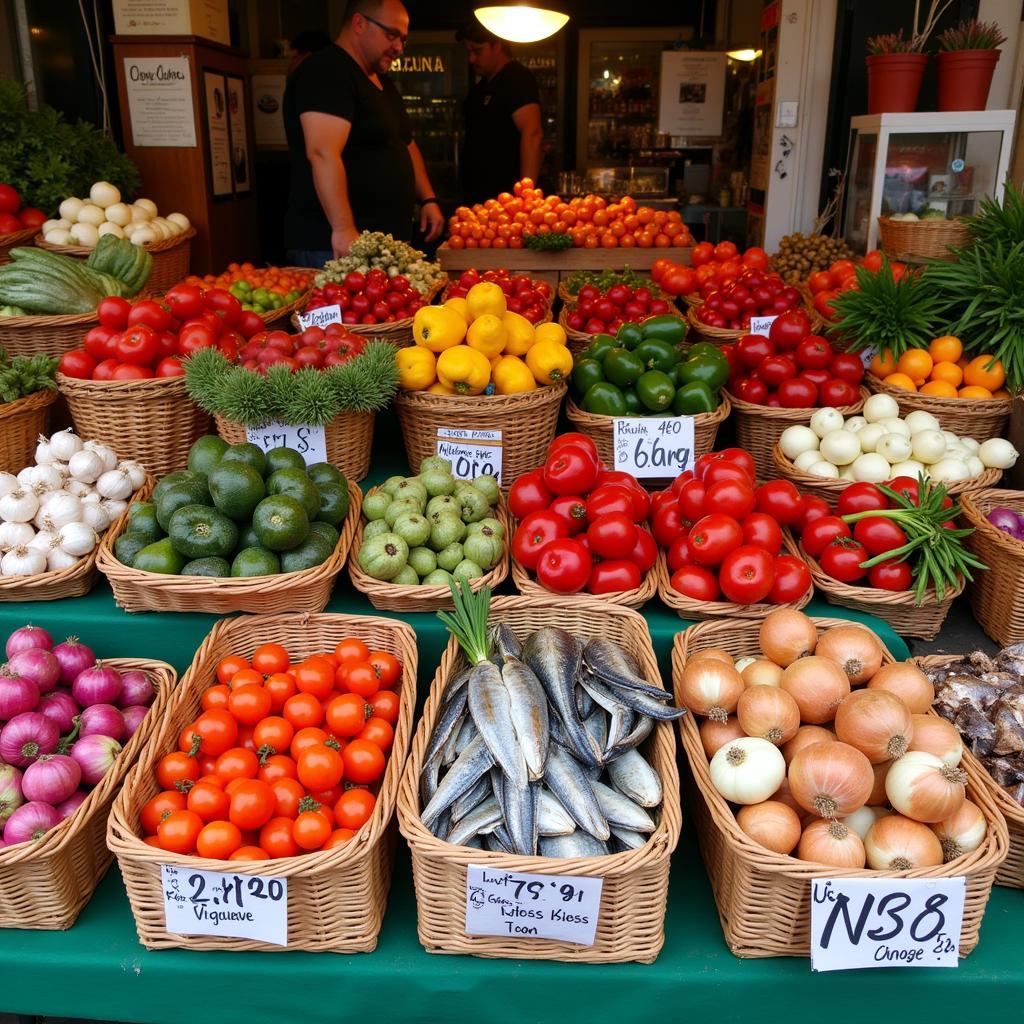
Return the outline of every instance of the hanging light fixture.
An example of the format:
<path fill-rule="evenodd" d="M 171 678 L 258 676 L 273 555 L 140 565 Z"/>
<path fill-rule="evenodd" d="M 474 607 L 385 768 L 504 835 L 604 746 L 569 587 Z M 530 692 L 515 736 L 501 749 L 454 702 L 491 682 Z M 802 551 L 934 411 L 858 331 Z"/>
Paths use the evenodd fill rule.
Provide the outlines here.
<path fill-rule="evenodd" d="M 545 39 L 562 29 L 569 20 L 568 14 L 549 6 L 535 6 L 531 3 L 512 2 L 507 3 L 475 7 L 474 15 L 488 31 L 499 38 L 518 43 L 531 43 Z"/>
<path fill-rule="evenodd" d="M 744 48 L 727 51 L 727 57 L 744 62 L 752 62 L 762 55 L 761 49 Z"/>

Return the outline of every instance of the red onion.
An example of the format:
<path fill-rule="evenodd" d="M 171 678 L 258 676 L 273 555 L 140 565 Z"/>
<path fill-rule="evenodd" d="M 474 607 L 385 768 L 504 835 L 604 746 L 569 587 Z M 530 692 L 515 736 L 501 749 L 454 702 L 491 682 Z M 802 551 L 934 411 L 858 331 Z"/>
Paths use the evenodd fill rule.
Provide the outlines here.
<path fill-rule="evenodd" d="M 95 734 L 76 741 L 71 750 L 71 755 L 79 764 L 82 770 L 82 781 L 88 785 L 94 786 L 99 783 L 115 761 L 122 748 L 121 744 L 110 737 Z"/>
<path fill-rule="evenodd" d="M 26 712 L 33 711 L 41 700 L 37 686 L 29 679 L 11 673 L 8 667 L 4 666 L 0 673 L 0 721 L 6 721 Z"/>
<path fill-rule="evenodd" d="M 98 704 L 114 704 L 120 696 L 122 688 L 121 676 L 115 669 L 105 666 L 99 661 L 95 664 L 79 673 L 72 683 L 72 695 L 83 708 Z"/>
<path fill-rule="evenodd" d="M 85 708 L 81 714 L 80 737 L 91 735 L 105 735 L 117 740 L 121 739 L 124 733 L 124 719 L 122 713 L 117 708 L 110 704 L 94 704 Z"/>
<path fill-rule="evenodd" d="M 140 725 L 148 712 L 150 708 L 139 705 L 133 705 L 124 709 L 122 713 L 124 722 L 124 734 L 122 738 L 125 741 L 133 735 Z"/>
<path fill-rule="evenodd" d="M 74 726 L 74 717 L 79 714 L 79 707 L 68 689 L 60 688 L 44 694 L 40 696 L 37 710 L 55 722 L 61 735 L 69 733 Z"/>
<path fill-rule="evenodd" d="M 17 768 L 6 764 L 0 764 L 0 826 L 2 826 L 10 816 L 24 801 L 21 785 L 22 774 Z"/>
<path fill-rule="evenodd" d="M 29 649 L 36 649 L 51 650 L 53 646 L 52 636 L 45 630 L 29 624 L 14 631 L 7 639 L 5 650 L 6 656 L 10 657 L 21 651 Z"/>
<path fill-rule="evenodd" d="M 987 521 L 997 528 L 1018 540 L 1024 539 L 1020 515 L 1012 509 L 1000 506 L 988 513 L 986 517 Z"/>
<path fill-rule="evenodd" d="M 31 840 L 36 841 L 62 820 L 54 806 L 38 801 L 22 804 L 8 819 L 4 828 L 3 837 L 5 844 L 14 845 Z"/>
<path fill-rule="evenodd" d="M 55 752 L 60 736 L 56 723 L 38 711 L 31 711 L 16 716 L 0 729 L 0 760 L 20 768 L 25 768 L 41 755 Z"/>
<path fill-rule="evenodd" d="M 23 795 L 29 800 L 56 805 L 69 798 L 76 790 L 81 780 L 81 768 L 77 761 L 66 755 L 55 754 L 42 756 L 26 769 L 22 781 Z"/>
<path fill-rule="evenodd" d="M 56 806 L 56 810 L 62 819 L 69 818 L 88 797 L 88 793 L 83 790 L 77 790 L 71 796 Z"/>
<path fill-rule="evenodd" d="M 96 663 L 96 657 L 94 653 L 88 646 L 79 643 L 76 637 L 70 637 L 52 650 L 61 667 L 60 682 L 68 687 L 73 683 L 78 674 Z"/>
<path fill-rule="evenodd" d="M 152 701 L 154 694 L 153 684 L 147 674 L 139 670 L 129 670 L 121 673 L 122 689 L 117 705 L 122 708 L 138 705 L 149 705 Z"/>
<path fill-rule="evenodd" d="M 16 653 L 10 658 L 6 666 L 9 671 L 29 679 L 35 683 L 40 693 L 48 692 L 56 687 L 60 674 L 60 665 L 52 652 L 39 649 L 30 649 Z"/>

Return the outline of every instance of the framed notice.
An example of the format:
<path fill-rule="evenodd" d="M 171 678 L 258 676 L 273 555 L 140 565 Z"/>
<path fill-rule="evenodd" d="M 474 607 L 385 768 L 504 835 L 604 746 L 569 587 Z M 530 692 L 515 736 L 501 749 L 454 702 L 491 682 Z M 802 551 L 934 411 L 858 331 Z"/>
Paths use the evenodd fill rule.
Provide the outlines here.
<path fill-rule="evenodd" d="M 253 115 L 254 137 L 256 146 L 262 148 L 287 148 L 287 141 L 282 113 L 284 92 L 287 80 L 285 74 L 252 74 Z"/>
<path fill-rule="evenodd" d="M 717 137 L 722 135 L 727 55 L 723 52 L 667 51 L 662 53 L 658 131 L 674 136 L 690 136 Z"/>
<path fill-rule="evenodd" d="M 230 132 L 226 76 L 220 73 L 204 69 L 203 78 L 207 139 L 209 148 L 211 191 L 214 197 L 230 196 L 233 191 Z"/>
<path fill-rule="evenodd" d="M 249 155 L 246 116 L 245 84 L 242 78 L 230 75 L 226 75 L 232 180 L 235 193 L 245 193 L 251 191 L 251 168 L 249 164 Z"/>
<path fill-rule="evenodd" d="M 125 84 L 127 95 L 133 144 L 138 147 L 192 148 L 197 145 L 193 109 L 191 75 L 188 56 L 151 58 L 124 57 Z"/>

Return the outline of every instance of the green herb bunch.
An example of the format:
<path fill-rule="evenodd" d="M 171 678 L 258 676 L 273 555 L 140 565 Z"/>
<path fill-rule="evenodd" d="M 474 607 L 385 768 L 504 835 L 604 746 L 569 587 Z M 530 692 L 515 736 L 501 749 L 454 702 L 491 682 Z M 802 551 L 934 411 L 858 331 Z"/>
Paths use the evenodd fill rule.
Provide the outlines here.
<path fill-rule="evenodd" d="M 1008 179 L 1005 183 L 1002 205 L 991 197 L 983 198 L 979 205 L 979 214 L 962 218 L 971 233 L 972 241 L 976 244 L 991 245 L 1001 241 L 1008 247 L 1024 239 L 1024 192 Z"/>
<path fill-rule="evenodd" d="M 55 373 L 59 362 L 58 358 L 39 354 L 29 357 L 19 356 L 9 359 L 4 349 L 0 346 L 0 403 L 6 404 L 42 390 L 56 390 Z"/>
<path fill-rule="evenodd" d="M 577 295 L 580 289 L 587 284 L 595 286 L 603 292 L 617 284 L 623 284 L 632 289 L 651 286 L 651 280 L 649 276 L 642 275 L 626 266 L 621 270 L 606 269 L 599 271 L 578 271 L 569 276 L 566 281 L 566 289 L 570 294 Z"/>
<path fill-rule="evenodd" d="M 371 412 L 385 407 L 398 388 L 398 376 L 394 347 L 387 342 L 375 341 L 369 343 L 360 355 L 343 364 L 322 370 L 306 367 L 293 372 L 286 366 L 270 366 L 264 376 L 230 362 L 216 349 L 203 349 L 185 362 L 186 387 L 193 400 L 206 411 L 248 426 L 256 426 L 274 420 L 290 424 L 325 425 L 341 412 Z"/>
<path fill-rule="evenodd" d="M 937 37 L 938 48 L 940 52 L 948 52 L 972 50 L 989 50 L 996 49 L 1007 40 L 997 23 L 988 23 L 971 20 L 962 22 L 956 26 L 946 30 Z"/>
<path fill-rule="evenodd" d="M 573 244 L 572 236 L 566 234 L 549 233 L 545 235 L 532 235 L 524 237 L 524 247 L 536 251 L 561 251 L 571 248 Z"/>

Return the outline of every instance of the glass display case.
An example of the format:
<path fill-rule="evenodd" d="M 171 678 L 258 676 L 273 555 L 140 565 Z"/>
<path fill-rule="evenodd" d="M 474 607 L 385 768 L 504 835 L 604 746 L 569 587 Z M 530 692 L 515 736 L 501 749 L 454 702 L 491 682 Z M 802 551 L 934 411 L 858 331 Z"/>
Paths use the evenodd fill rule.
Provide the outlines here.
<path fill-rule="evenodd" d="M 851 118 L 850 162 L 847 176 L 843 225 L 844 239 L 857 252 L 876 248 L 879 216 L 911 213 L 920 216 L 951 218 L 975 213 L 979 201 L 989 195 L 1001 201 L 1012 146 L 1015 111 L 988 110 L 978 112 L 885 114 Z"/>
<path fill-rule="evenodd" d="M 665 197 L 668 191 L 669 171 L 668 167 L 591 167 L 585 172 L 586 191 L 617 196 L 630 195 L 638 199 L 651 199 Z"/>

